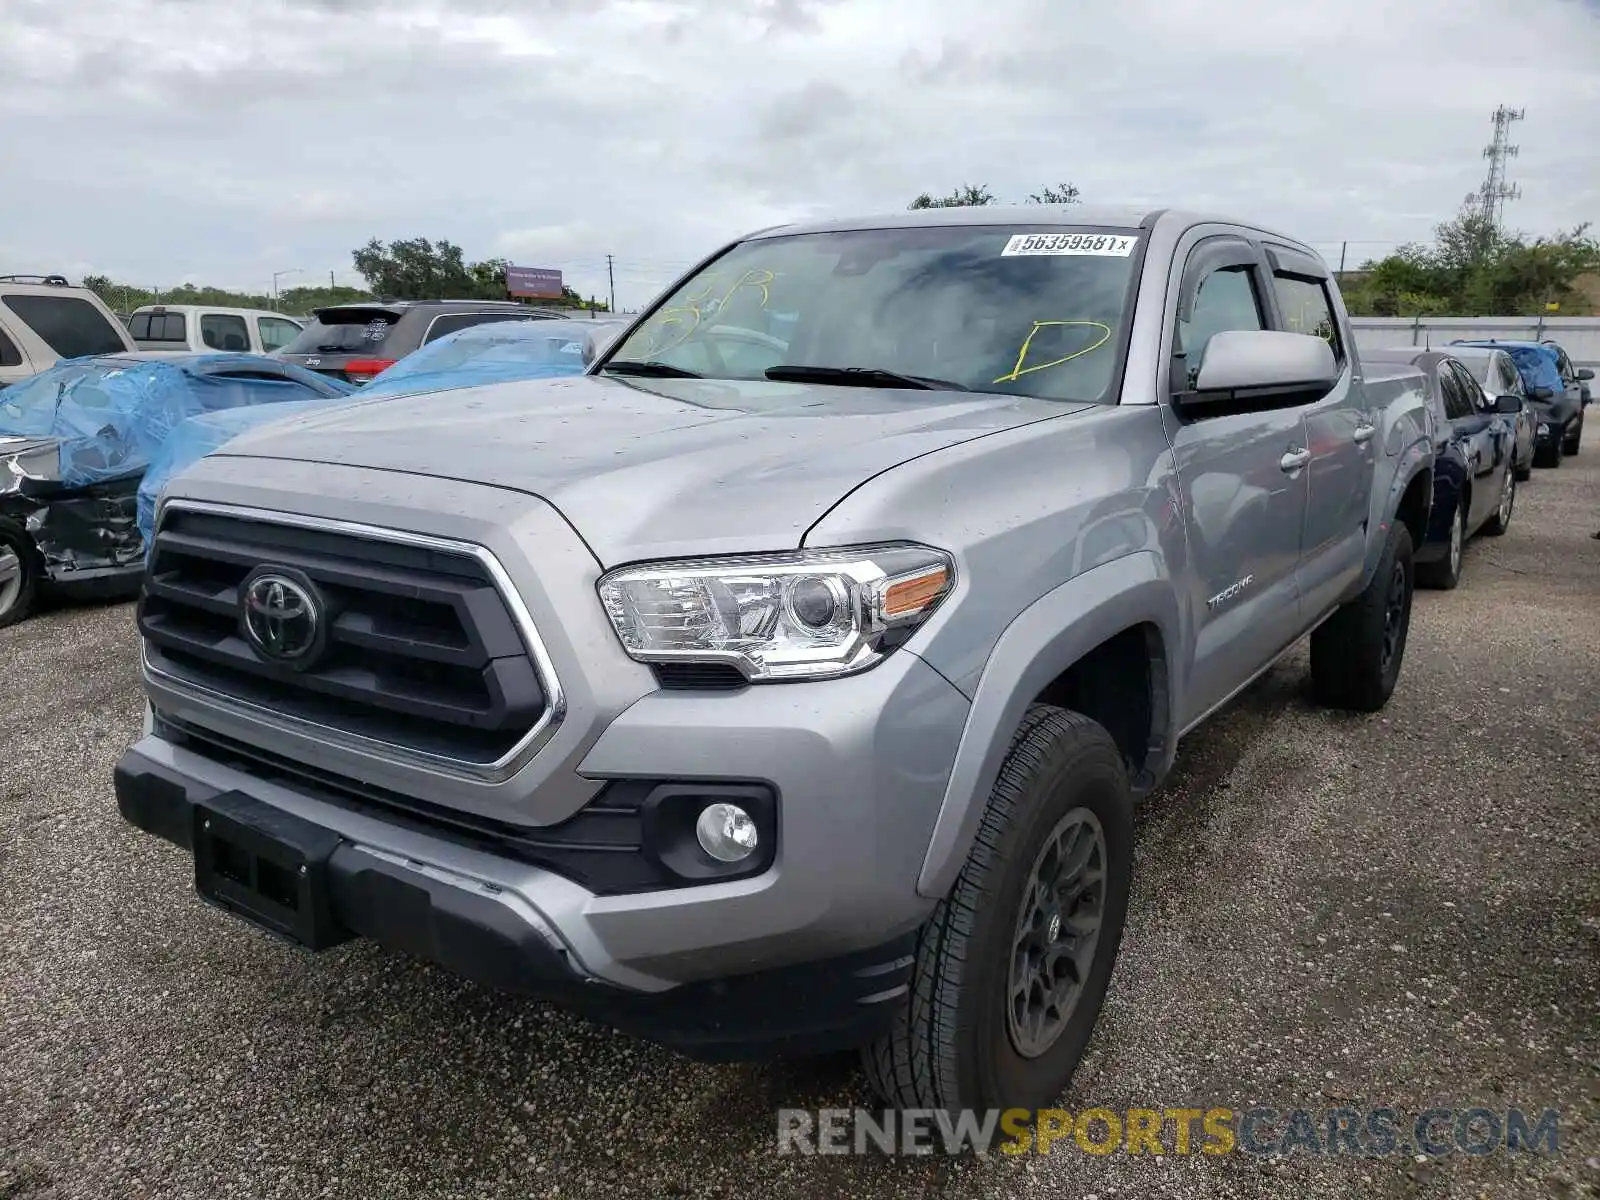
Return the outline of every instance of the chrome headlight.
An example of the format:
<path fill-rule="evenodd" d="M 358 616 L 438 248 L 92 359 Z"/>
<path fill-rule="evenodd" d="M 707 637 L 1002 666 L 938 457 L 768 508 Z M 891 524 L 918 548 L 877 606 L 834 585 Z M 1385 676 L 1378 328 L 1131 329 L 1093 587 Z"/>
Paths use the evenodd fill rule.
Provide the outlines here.
<path fill-rule="evenodd" d="M 954 561 L 944 552 L 914 543 L 669 562 L 617 569 L 599 580 L 600 597 L 626 651 L 639 662 L 686 662 L 729 663 L 753 681 L 824 678 L 863 670 L 881 660 L 932 613 L 954 583 Z"/>
<path fill-rule="evenodd" d="M 1550 426 L 1546 423 L 1539 423 L 1536 430 L 1537 436 L 1547 436 L 1550 431 Z"/>

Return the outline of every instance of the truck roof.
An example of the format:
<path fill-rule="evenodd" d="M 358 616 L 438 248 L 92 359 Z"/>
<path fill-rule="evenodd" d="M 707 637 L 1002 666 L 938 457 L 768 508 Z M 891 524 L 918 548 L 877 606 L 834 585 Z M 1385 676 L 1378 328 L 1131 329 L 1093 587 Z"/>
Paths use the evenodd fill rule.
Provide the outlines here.
<path fill-rule="evenodd" d="M 922 209 L 860 215 L 768 227 L 748 234 L 747 238 L 868 229 L 988 225 L 1097 226 L 1152 229 L 1169 224 L 1186 228 L 1195 224 L 1221 223 L 1249 229 L 1296 247 L 1310 250 L 1303 241 L 1248 220 L 1218 214 L 1135 206 L 1065 205 L 996 205 Z"/>

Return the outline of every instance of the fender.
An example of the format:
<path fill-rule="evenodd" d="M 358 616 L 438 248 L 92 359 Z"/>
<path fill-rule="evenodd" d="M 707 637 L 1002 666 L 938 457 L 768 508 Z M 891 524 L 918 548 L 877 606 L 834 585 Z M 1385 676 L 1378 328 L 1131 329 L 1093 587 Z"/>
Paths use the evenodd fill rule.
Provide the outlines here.
<path fill-rule="evenodd" d="M 1434 456 L 1431 438 L 1424 437 L 1411 442 L 1400 455 L 1393 480 L 1387 494 L 1375 488 L 1369 517 L 1366 556 L 1359 587 L 1352 592 L 1357 595 L 1368 585 L 1376 571 L 1387 540 L 1387 531 L 1397 518 L 1398 508 L 1409 485 L 1421 473 L 1432 468 Z M 1424 514 L 1423 526 L 1426 530 L 1433 497 L 1430 487 L 1426 497 L 1428 509 Z"/>
<path fill-rule="evenodd" d="M 1160 557 L 1154 551 L 1140 551 L 1094 567 L 1042 596 L 1014 619 L 999 637 L 979 679 L 917 884 L 919 895 L 941 899 L 950 889 L 969 852 L 977 827 L 1012 737 L 1029 704 L 1056 677 L 1098 645 L 1132 626 L 1149 622 L 1159 629 L 1168 654 L 1167 711 L 1159 716 L 1169 731 L 1176 729 L 1172 698 L 1184 694 L 1179 649 L 1184 646 L 1177 598 Z"/>

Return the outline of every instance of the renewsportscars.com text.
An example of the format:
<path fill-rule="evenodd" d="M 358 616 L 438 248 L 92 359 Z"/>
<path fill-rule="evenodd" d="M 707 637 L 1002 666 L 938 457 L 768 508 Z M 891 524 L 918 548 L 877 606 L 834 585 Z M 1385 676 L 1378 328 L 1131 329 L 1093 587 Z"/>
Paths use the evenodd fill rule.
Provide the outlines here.
<path fill-rule="evenodd" d="M 956 1153 L 1048 1154 L 1053 1151 L 1092 1154 L 1224 1155 L 1228 1154 L 1361 1156 L 1523 1153 L 1553 1154 L 1559 1150 L 1559 1113 L 1553 1109 L 1538 1110 L 1436 1107 L 1411 1115 L 1389 1107 L 1307 1109 L 1258 1106 L 1242 1109 L 1221 1106 L 1208 1108 L 1051 1109 L 957 1110 L 780 1109 L 777 1124 L 777 1147 L 779 1154 Z"/>

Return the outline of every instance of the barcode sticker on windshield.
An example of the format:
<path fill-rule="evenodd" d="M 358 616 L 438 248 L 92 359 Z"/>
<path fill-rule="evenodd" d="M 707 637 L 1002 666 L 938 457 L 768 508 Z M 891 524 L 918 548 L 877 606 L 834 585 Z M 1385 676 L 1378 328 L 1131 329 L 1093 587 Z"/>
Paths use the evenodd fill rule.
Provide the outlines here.
<path fill-rule="evenodd" d="M 1057 233 L 1053 234 L 1019 234 L 1011 236 L 1002 252 L 1002 256 L 1055 255 L 1078 255 L 1128 257 L 1139 242 L 1135 236 L 1086 233 Z"/>

